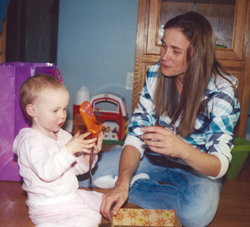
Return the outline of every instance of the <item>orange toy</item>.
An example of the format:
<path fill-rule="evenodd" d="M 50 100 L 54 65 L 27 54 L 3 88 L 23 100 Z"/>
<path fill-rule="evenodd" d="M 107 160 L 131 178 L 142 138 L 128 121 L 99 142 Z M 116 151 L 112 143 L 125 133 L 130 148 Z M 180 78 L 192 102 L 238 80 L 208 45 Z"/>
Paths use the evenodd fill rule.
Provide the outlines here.
<path fill-rule="evenodd" d="M 98 124 L 94 113 L 92 107 L 88 101 L 84 101 L 86 102 L 83 102 L 79 109 L 81 116 L 87 128 L 87 131 L 90 132 L 91 132 L 91 137 L 93 138 L 97 138 L 99 134 L 102 130 L 103 125 L 101 124 L 103 123 Z"/>
<path fill-rule="evenodd" d="M 102 130 L 103 125 L 100 123 L 101 124 L 97 124 L 97 121 L 94 113 L 92 107 L 88 101 L 84 101 L 86 102 L 83 102 L 79 109 L 80 114 L 86 126 L 88 132 L 92 133 L 91 134 L 88 138 L 97 138 L 99 134 Z M 92 187 L 93 183 L 93 179 L 91 171 L 93 159 L 94 158 L 93 154 L 94 150 L 94 147 L 93 147 L 90 152 L 89 172 L 90 176 L 90 184 Z"/>

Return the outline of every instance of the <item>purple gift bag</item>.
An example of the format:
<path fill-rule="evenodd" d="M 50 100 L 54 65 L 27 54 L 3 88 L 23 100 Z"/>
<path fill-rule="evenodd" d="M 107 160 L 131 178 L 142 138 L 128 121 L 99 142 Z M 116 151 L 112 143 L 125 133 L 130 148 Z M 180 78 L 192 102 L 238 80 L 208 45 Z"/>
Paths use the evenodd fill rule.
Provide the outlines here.
<path fill-rule="evenodd" d="M 24 117 L 19 97 L 19 90 L 23 82 L 28 78 L 34 75 L 39 73 L 43 73 L 48 74 L 55 77 L 58 73 L 56 64 L 50 63 L 39 63 L 17 62 L 6 63 L 0 64 L 0 180 L 9 181 L 20 181 L 21 178 L 18 172 L 19 170 L 16 158 L 12 151 L 12 147 L 14 140 L 20 129 L 29 126 Z M 61 82 L 61 77 L 59 73 L 59 79 Z"/>

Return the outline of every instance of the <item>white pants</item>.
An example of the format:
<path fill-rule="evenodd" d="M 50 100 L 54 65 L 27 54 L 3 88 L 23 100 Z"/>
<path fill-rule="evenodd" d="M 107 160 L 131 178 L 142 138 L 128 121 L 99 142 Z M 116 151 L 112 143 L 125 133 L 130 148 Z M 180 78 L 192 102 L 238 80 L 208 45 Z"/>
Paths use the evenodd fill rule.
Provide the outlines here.
<path fill-rule="evenodd" d="M 102 199 L 102 193 L 91 191 L 82 190 L 78 189 L 78 194 L 76 198 L 72 200 L 52 205 L 40 206 L 35 206 L 27 202 L 29 210 L 29 216 L 33 223 L 34 223 L 39 227 L 74 227 L 83 227 L 81 226 L 90 227 L 97 227 L 101 222 L 100 206 Z"/>

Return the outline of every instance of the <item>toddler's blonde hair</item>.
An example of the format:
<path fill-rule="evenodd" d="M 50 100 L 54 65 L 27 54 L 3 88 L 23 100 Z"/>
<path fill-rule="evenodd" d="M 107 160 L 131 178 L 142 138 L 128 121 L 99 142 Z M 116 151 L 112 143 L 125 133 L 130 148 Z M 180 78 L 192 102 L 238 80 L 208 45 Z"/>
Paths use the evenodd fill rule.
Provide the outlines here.
<path fill-rule="evenodd" d="M 68 92 L 65 86 L 57 80 L 51 76 L 46 74 L 37 74 L 32 77 L 28 78 L 22 85 L 19 91 L 19 94 L 22 107 L 25 114 L 28 119 L 32 118 L 27 114 L 26 107 L 29 104 L 34 104 L 37 99 L 38 98 L 40 93 L 46 89 L 60 90 L 61 89 L 67 92 Z"/>

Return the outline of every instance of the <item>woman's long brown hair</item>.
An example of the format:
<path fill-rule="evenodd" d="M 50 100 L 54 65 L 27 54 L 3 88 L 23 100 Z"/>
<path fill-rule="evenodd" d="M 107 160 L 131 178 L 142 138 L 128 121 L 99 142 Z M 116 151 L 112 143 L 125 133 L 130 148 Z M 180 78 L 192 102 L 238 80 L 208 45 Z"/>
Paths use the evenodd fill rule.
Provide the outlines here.
<path fill-rule="evenodd" d="M 198 13 L 192 12 L 187 13 L 176 17 L 167 22 L 164 29 L 179 29 L 186 37 L 190 42 L 190 43 L 187 53 L 187 67 L 184 73 L 183 89 L 179 99 L 179 96 L 178 98 L 177 81 L 176 77 L 167 77 L 161 74 L 161 66 L 158 72 L 158 79 L 154 97 L 155 111 L 158 119 L 160 115 L 167 114 L 172 120 L 171 124 L 173 124 L 180 118 L 180 123 L 177 132 L 181 136 L 186 137 L 192 133 L 198 114 L 205 111 L 206 107 L 206 100 L 202 101 L 206 91 L 209 81 L 212 76 L 216 80 L 217 74 L 223 77 L 223 73 L 227 74 L 225 71 L 215 58 L 215 40 L 213 31 L 211 26 L 207 19 Z"/>

